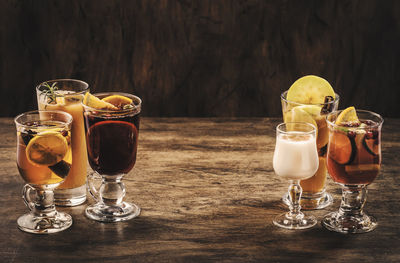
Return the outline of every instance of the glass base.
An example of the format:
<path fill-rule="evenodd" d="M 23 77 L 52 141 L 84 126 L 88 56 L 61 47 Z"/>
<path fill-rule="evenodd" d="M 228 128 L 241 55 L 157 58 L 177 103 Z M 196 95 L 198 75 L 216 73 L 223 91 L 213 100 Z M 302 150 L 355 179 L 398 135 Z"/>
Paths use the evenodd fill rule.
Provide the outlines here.
<path fill-rule="evenodd" d="M 82 185 L 82 186 L 70 189 L 55 189 L 54 192 L 55 204 L 58 206 L 68 206 L 66 207 L 76 206 L 82 204 L 86 201 L 86 185 Z"/>
<path fill-rule="evenodd" d="M 91 219 L 102 222 L 116 222 L 129 220 L 138 216 L 139 216 L 141 210 L 138 206 L 132 203 L 123 202 L 118 206 L 109 206 L 103 203 L 98 203 L 87 207 L 85 211 L 86 216 Z"/>
<path fill-rule="evenodd" d="M 303 192 L 300 201 L 301 209 L 304 210 L 316 210 L 323 209 L 327 207 L 333 203 L 333 199 L 331 195 L 325 191 L 322 192 L 314 194 L 306 192 Z M 282 196 L 282 200 L 288 207 L 290 203 L 288 193 L 285 193 L 283 197 Z"/>
<path fill-rule="evenodd" d="M 43 217 L 37 216 L 32 213 L 26 214 L 18 218 L 17 223 L 20 230 L 31 233 L 38 234 L 49 234 L 59 232 L 65 230 L 71 226 L 73 221 L 71 216 L 69 214 L 62 212 L 56 212 L 54 216 L 50 217 Z"/>
<path fill-rule="evenodd" d="M 315 217 L 313 216 L 306 216 L 302 213 L 298 214 L 299 215 L 294 215 L 289 212 L 280 215 L 276 217 L 273 221 L 274 224 L 282 228 L 289 229 L 305 229 L 310 228 L 316 225 L 317 221 Z"/>
<path fill-rule="evenodd" d="M 322 221 L 322 225 L 329 230 L 341 233 L 364 233 L 369 232 L 375 229 L 378 225 L 377 221 L 373 216 L 369 216 L 364 213 L 362 215 L 358 215 L 346 216 L 337 212 L 333 212 L 328 214 L 324 217 Z"/>

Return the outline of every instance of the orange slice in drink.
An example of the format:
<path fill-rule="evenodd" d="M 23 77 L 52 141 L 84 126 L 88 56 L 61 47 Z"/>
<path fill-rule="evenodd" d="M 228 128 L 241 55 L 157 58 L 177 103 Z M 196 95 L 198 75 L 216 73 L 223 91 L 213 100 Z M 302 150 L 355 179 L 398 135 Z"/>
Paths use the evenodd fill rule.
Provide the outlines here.
<path fill-rule="evenodd" d="M 118 108 L 112 104 L 108 102 L 101 100 L 88 92 L 89 93 L 86 93 L 84 98 L 83 101 L 84 104 L 90 107 L 101 110 L 118 110 Z"/>
<path fill-rule="evenodd" d="M 119 108 L 123 108 L 126 105 L 131 105 L 132 103 L 132 99 L 129 98 L 121 95 L 112 95 L 104 98 L 101 100 L 110 103 L 115 106 Z"/>
<path fill-rule="evenodd" d="M 347 123 L 355 123 L 360 124 L 360 122 L 356 113 L 354 106 L 352 106 L 345 109 L 340 113 L 336 119 L 335 124 L 338 125 L 344 124 Z"/>
<path fill-rule="evenodd" d="M 45 131 L 37 135 L 30 140 L 25 150 L 27 159 L 33 164 L 39 166 L 51 166 L 56 164 L 62 160 L 68 151 L 68 143 L 64 136 L 58 132 L 52 131 Z"/>

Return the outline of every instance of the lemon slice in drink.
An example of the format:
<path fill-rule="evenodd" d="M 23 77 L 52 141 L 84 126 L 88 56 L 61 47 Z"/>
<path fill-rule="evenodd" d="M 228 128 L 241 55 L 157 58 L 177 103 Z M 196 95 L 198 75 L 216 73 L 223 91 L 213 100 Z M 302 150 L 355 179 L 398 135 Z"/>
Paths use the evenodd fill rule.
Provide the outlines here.
<path fill-rule="evenodd" d="M 287 93 L 286 99 L 289 101 L 295 102 L 303 104 L 323 104 L 326 96 L 332 96 L 333 99 L 335 99 L 335 94 L 333 89 L 329 82 L 322 78 L 317 76 L 311 75 L 307 75 L 297 80 L 292 84 Z"/>
<path fill-rule="evenodd" d="M 87 94 L 86 92 L 84 99 L 83 98 L 83 103 L 88 106 L 96 109 L 105 110 L 118 110 L 118 108 L 112 104 L 108 102 L 101 100 L 88 92 Z"/>
<path fill-rule="evenodd" d="M 122 108 L 124 105 L 128 105 L 132 104 L 132 99 L 129 98 L 121 95 L 112 95 L 104 98 L 101 100 L 110 103 L 119 108 Z"/>
<path fill-rule="evenodd" d="M 338 116 L 335 122 L 335 124 L 340 125 L 340 124 L 349 123 L 360 123 L 360 122 L 356 113 L 356 111 L 354 105 L 343 110 Z"/>
<path fill-rule="evenodd" d="M 62 160 L 66 154 L 68 150 L 68 143 L 65 137 L 58 132 L 52 131 L 46 131 L 33 137 L 29 142 L 26 148 L 26 157 L 32 164 L 42 166 L 51 166 L 56 164 Z"/>
<path fill-rule="evenodd" d="M 316 129 L 316 138 L 318 135 L 318 127 L 316 122 L 311 114 L 304 110 L 303 106 L 299 106 L 293 108 L 289 111 L 284 114 L 284 121 L 285 123 L 292 122 L 304 122 L 308 123 L 313 124 Z"/>

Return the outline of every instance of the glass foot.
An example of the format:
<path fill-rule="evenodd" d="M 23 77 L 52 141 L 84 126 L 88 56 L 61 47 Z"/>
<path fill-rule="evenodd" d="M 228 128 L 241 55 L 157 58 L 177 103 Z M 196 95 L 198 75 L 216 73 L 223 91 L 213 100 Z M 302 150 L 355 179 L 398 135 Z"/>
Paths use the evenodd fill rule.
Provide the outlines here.
<path fill-rule="evenodd" d="M 82 204 L 86 201 L 86 185 L 82 185 L 82 186 L 71 189 L 55 189 L 54 192 L 55 204 L 58 206 L 64 206 L 68 207 L 75 206 Z"/>
<path fill-rule="evenodd" d="M 102 222 L 116 222 L 129 220 L 136 217 L 140 214 L 140 209 L 137 205 L 125 202 L 123 202 L 118 206 L 109 206 L 103 203 L 98 203 L 87 207 L 85 211 L 86 216 L 91 219 Z"/>
<path fill-rule="evenodd" d="M 364 213 L 361 215 L 345 215 L 338 212 L 333 212 L 328 214 L 324 217 L 322 221 L 322 225 L 329 230 L 341 233 L 364 233 L 369 232 L 375 229 L 378 225 L 377 221 L 373 216 L 369 216 Z"/>
<path fill-rule="evenodd" d="M 56 212 L 54 216 L 50 217 L 43 217 L 37 216 L 32 213 L 26 214 L 18 218 L 17 223 L 20 230 L 31 233 L 38 234 L 49 234 L 59 232 L 65 230 L 71 226 L 73 221 L 71 216 L 69 214 L 61 212 Z"/>
<path fill-rule="evenodd" d="M 276 217 L 273 221 L 274 224 L 280 227 L 287 229 L 305 229 L 310 228 L 316 225 L 317 221 L 315 217 L 313 216 L 306 216 L 302 213 L 298 214 L 299 215 L 292 214 L 289 212 L 280 215 Z"/>
<path fill-rule="evenodd" d="M 305 192 L 303 192 L 300 201 L 301 209 L 304 210 L 316 210 L 323 209 L 327 207 L 333 203 L 333 199 L 331 195 L 329 193 L 325 192 L 316 194 L 312 194 Z M 290 203 L 288 193 L 284 193 L 286 194 L 282 197 L 282 200 L 288 207 Z"/>

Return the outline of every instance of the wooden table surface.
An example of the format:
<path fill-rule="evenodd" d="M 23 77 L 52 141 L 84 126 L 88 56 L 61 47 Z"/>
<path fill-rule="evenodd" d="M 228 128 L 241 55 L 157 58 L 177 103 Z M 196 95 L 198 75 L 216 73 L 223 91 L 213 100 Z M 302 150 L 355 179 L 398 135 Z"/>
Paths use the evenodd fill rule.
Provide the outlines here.
<path fill-rule="evenodd" d="M 83 215 L 86 204 L 72 208 L 57 208 L 72 214 L 74 222 L 71 228 L 63 232 L 49 235 L 34 235 L 19 231 L 15 220 L 27 210 L 21 199 L 21 190 L 24 183 L 16 167 L 16 141 L 15 128 L 11 118 L 0 118 L 0 202 L 1 206 L 0 221 L 0 262 L 220 262 L 400 262 L 400 181 L 396 179 L 400 170 L 400 119 L 386 119 L 383 127 L 382 138 L 383 166 L 381 174 L 369 188 L 366 211 L 378 218 L 378 229 L 366 234 L 344 235 L 328 231 L 319 224 L 308 230 L 294 231 L 279 229 L 272 224 L 273 217 L 287 210 L 282 204 L 280 199 L 289 183 L 278 178 L 273 172 L 272 158 L 275 141 L 275 127 L 281 119 L 256 118 L 252 119 L 142 118 L 136 167 L 125 179 L 127 190 L 126 200 L 136 202 L 142 209 L 141 216 L 127 222 L 113 223 L 101 223 L 89 220 Z M 308 212 L 320 219 L 328 212 L 338 209 L 340 198 L 340 188 L 329 179 L 327 188 L 334 196 L 335 203 L 325 210 Z"/>

